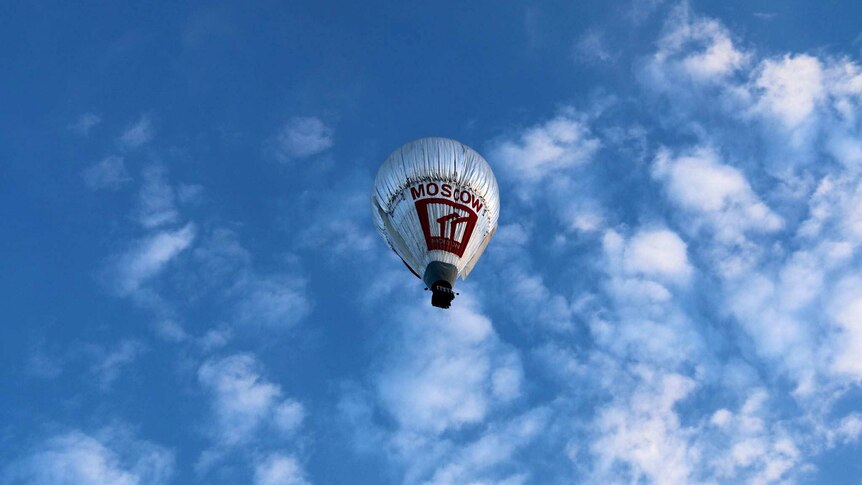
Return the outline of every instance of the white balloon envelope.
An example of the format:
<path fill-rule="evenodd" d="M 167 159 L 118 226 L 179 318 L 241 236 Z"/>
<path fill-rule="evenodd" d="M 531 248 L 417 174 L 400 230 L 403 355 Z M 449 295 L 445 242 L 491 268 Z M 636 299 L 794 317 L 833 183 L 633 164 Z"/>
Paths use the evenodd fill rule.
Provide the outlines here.
<path fill-rule="evenodd" d="M 376 227 L 389 246 L 416 276 L 422 278 L 433 294 L 431 304 L 448 309 L 454 296 L 452 288 L 458 275 L 464 279 L 469 275 L 496 230 L 499 216 L 499 192 L 495 177 L 488 163 L 475 151 L 462 143 L 447 138 L 424 138 L 403 145 L 385 160 L 377 173 L 372 194 L 372 212 Z"/>

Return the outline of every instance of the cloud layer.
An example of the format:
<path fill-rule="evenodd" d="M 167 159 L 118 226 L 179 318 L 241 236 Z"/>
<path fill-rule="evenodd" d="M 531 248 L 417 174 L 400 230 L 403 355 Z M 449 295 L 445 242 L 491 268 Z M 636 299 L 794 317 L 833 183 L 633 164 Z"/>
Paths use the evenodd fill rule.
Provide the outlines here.
<path fill-rule="evenodd" d="M 193 19 L 184 32 L 151 31 L 112 40 L 97 69 L 99 102 L 71 95 L 54 122 L 60 140 L 50 153 L 67 164 L 39 165 L 40 150 L 9 150 L 9 193 L 11 319 L 3 353 L 12 391 L 0 440 L 5 457 L 0 474 L 3 483 L 240 483 L 308 485 L 314 483 L 503 484 L 562 483 L 753 484 L 851 481 L 862 430 L 859 395 L 862 376 L 862 62 L 849 46 L 787 50 L 753 25 L 781 23 L 792 7 L 770 16 L 711 18 L 683 4 L 646 0 L 602 8 L 614 21 L 559 5 L 513 10 L 500 6 L 505 34 L 460 6 L 444 21 L 364 5 L 342 23 L 306 9 L 287 12 L 223 5 L 172 17 Z M 368 213 L 368 188 L 381 159 L 406 138 L 440 134 L 465 140 L 495 167 L 502 194 L 501 226 L 469 281 L 459 281 L 454 307 L 446 312 L 428 306 L 428 294 L 375 234 Z M 143 86 L 104 86 L 143 51 L 170 57 L 170 73 L 154 72 L 157 96 Z M 135 104 L 158 98 L 179 85 L 174 102 L 132 108 L 108 102 L 104 93 L 135 92 Z M 261 54 L 311 52 L 276 63 Z M 184 38 L 179 55 L 159 42 Z"/>

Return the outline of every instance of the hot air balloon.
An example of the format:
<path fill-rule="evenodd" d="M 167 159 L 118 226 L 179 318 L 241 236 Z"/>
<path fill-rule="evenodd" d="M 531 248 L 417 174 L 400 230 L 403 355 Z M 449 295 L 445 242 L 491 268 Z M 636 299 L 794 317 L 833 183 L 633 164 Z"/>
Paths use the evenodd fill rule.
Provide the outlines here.
<path fill-rule="evenodd" d="M 376 175 L 372 195 L 372 212 L 376 227 L 388 245 L 402 260 L 412 273 L 424 281 L 426 287 L 432 291 L 432 306 L 448 309 L 456 294 L 453 289 L 457 277 L 466 278 L 470 273 L 496 231 L 499 214 L 499 194 L 496 180 L 490 166 L 476 151 L 461 143 L 450 139 L 433 137 L 420 139 L 401 146 L 384 161 Z"/>

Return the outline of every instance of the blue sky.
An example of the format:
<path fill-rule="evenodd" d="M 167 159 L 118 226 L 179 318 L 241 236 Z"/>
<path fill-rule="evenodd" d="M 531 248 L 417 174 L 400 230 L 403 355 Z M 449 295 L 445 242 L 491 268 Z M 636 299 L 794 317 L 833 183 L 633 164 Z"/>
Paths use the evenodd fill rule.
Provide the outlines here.
<path fill-rule="evenodd" d="M 5 238 L 0 256 L 3 316 L 0 365 L 0 483 L 224 483 L 286 484 L 861 483 L 862 420 L 862 10 L 856 2 L 633 2 L 418 2 L 337 2 L 153 4 L 37 2 L 0 5 L 0 210 Z M 496 171 L 501 193 L 500 229 L 449 312 L 431 308 L 427 293 L 374 231 L 369 212 L 371 183 L 381 161 L 400 144 L 424 136 L 454 137 L 480 151 Z"/>

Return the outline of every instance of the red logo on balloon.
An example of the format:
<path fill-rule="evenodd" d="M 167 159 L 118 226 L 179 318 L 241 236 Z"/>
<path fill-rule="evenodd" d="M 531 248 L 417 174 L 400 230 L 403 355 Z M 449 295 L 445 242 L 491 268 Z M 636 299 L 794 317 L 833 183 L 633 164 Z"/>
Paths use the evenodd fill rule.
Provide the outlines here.
<path fill-rule="evenodd" d="M 462 257 L 477 222 L 477 216 L 469 207 L 446 199 L 436 198 L 417 200 L 415 205 L 425 238 L 427 250 L 442 250 Z"/>

